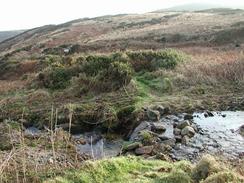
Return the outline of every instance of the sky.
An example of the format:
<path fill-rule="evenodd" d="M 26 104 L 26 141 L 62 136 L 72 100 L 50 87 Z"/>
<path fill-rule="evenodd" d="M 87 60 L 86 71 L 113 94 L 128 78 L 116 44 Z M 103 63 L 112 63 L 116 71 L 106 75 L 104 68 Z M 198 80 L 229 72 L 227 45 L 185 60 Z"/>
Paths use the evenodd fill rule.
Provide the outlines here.
<path fill-rule="evenodd" d="M 45 25 L 50 24 L 58 24 L 80 18 L 89 17 L 95 17 L 105 15 L 110 15 L 128 13 L 143 13 L 152 11 L 190 3 L 211 3 L 218 4 L 222 6 L 233 7 L 233 8 L 244 7 L 244 1 L 242 0 L 183 0 L 1 0 L 0 5 L 0 31 L 7 30 L 12 30 L 27 29 Z"/>

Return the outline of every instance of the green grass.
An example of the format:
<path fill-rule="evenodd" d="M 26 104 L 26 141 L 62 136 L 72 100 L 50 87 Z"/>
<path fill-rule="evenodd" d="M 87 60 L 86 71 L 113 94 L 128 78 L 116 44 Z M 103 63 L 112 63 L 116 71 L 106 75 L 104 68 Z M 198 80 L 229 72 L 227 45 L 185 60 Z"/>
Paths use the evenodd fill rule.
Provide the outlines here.
<path fill-rule="evenodd" d="M 186 162 L 171 163 L 157 160 L 144 160 L 140 158 L 132 157 L 118 157 L 120 158 L 115 158 L 103 160 L 92 162 L 88 162 L 78 171 L 72 171 L 66 172 L 64 176 L 57 177 L 53 180 L 49 180 L 46 182 L 52 182 L 69 183 L 76 182 L 89 183 L 93 182 L 100 183 L 121 183 L 125 182 L 132 183 L 141 183 L 145 182 L 150 183 L 163 182 L 167 183 L 175 182 L 180 180 L 184 181 L 181 183 L 190 183 L 190 176 L 186 172 L 191 169 L 191 165 Z"/>
<path fill-rule="evenodd" d="M 233 182 L 237 183 L 241 183 L 244 181 L 242 177 L 234 172 L 229 170 L 222 166 L 211 157 L 209 156 L 204 157 L 202 160 L 195 165 L 193 165 L 189 162 L 183 161 L 173 163 L 159 160 L 147 160 L 137 157 L 128 156 L 126 157 L 119 157 L 107 159 L 96 161 L 89 161 L 84 164 L 79 170 L 72 170 L 64 172 L 63 174 L 53 179 L 51 179 L 44 182 L 49 183 L 53 183 L 55 182 L 62 183 L 121 183 L 127 182 L 128 183 L 199 183 L 197 182 L 206 183 L 229 183 Z M 213 171 L 212 167 L 218 167 Z M 203 173 L 206 176 L 202 177 Z M 196 175 L 198 179 L 196 181 Z"/>

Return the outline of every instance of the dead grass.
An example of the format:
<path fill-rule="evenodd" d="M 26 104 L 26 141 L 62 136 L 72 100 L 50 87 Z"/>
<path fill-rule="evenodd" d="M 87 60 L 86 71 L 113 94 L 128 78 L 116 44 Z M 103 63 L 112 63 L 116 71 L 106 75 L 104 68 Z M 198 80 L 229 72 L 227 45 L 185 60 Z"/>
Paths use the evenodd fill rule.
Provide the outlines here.
<path fill-rule="evenodd" d="M 0 95 L 3 95 L 9 93 L 9 92 L 18 91 L 22 89 L 26 86 L 26 81 L 20 80 L 11 81 L 7 80 L 0 80 Z"/>
<path fill-rule="evenodd" d="M 221 51 L 207 50 L 208 52 L 204 51 L 193 56 L 191 61 L 186 62 L 178 67 L 177 70 L 179 80 L 186 84 L 191 85 L 197 85 L 201 84 L 212 85 L 217 85 L 226 83 L 229 84 L 242 84 L 244 81 L 244 58 L 243 54 L 233 51 Z"/>

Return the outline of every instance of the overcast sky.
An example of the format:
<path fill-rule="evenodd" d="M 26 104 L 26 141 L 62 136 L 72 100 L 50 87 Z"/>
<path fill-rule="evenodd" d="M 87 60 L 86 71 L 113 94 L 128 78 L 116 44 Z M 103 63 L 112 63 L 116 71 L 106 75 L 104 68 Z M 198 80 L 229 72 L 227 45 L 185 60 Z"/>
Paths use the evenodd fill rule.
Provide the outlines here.
<path fill-rule="evenodd" d="M 240 7 L 244 7 L 244 0 L 177 0 L 1 0 L 0 5 L 0 30 L 9 30 L 24 29 L 31 28 L 48 24 L 57 24 L 76 19 L 86 17 L 94 17 L 98 16 L 111 14 L 132 13 L 140 13 L 149 12 L 155 10 L 167 8 L 174 6 L 179 5 L 190 3 L 211 3 L 218 4 L 222 6 L 234 7 L 236 8 Z"/>

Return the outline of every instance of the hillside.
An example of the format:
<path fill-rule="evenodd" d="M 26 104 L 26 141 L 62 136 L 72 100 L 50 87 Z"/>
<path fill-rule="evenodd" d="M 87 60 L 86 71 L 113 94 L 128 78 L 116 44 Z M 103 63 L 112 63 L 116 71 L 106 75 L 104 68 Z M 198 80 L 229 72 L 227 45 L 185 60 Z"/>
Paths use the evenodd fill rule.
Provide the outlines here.
<path fill-rule="evenodd" d="M 0 31 L 0 42 L 4 41 L 5 40 L 15 36 L 25 31 L 20 30 L 18 31 Z"/>
<path fill-rule="evenodd" d="M 244 24 L 242 20 L 244 19 L 244 11 L 240 10 L 236 10 L 216 9 L 216 10 L 196 12 L 167 12 L 127 15 L 107 16 L 88 19 L 81 19 L 58 25 L 50 25 L 26 31 L 20 35 L 6 41 L 0 44 L 1 55 L 7 52 L 11 52 L 29 47 L 32 54 L 39 54 L 48 48 L 54 48 L 59 51 L 63 48 L 67 48 L 75 46 L 74 52 L 99 51 L 101 52 L 115 50 L 133 49 L 137 48 L 146 49 L 151 49 L 195 44 L 202 45 L 219 45 L 228 43 L 233 44 L 243 42 L 243 38 Z"/>

